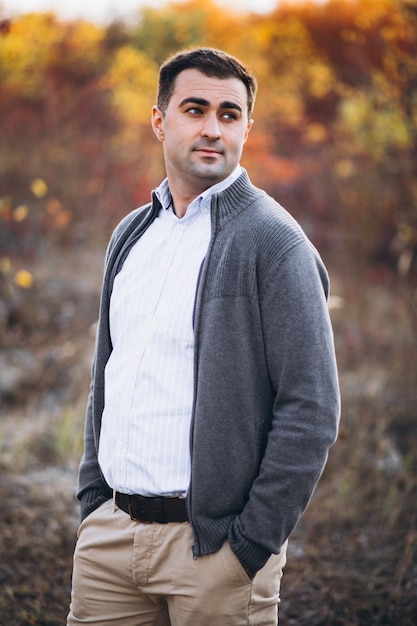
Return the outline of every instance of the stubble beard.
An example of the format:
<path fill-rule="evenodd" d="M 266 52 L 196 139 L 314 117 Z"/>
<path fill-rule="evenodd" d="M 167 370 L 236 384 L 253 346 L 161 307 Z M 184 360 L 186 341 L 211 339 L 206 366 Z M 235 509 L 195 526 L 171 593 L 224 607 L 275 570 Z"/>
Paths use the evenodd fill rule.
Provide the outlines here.
<path fill-rule="evenodd" d="M 212 184 L 219 182 L 225 178 L 230 174 L 228 166 L 223 153 L 219 151 L 218 155 L 214 157 L 201 157 L 195 160 L 193 159 L 190 160 L 190 175 L 195 178 L 204 181 L 208 181 Z"/>

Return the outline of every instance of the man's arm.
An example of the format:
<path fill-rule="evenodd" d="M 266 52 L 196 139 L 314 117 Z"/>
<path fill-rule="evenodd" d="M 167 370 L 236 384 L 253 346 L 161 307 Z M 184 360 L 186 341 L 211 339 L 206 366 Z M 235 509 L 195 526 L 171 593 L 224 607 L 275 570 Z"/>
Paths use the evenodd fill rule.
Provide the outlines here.
<path fill-rule="evenodd" d="M 340 412 L 340 400 L 332 330 L 327 308 L 328 280 L 326 271 L 317 253 L 309 243 L 305 242 L 293 248 L 268 279 L 261 294 L 261 307 L 266 355 L 270 377 L 275 391 L 275 398 L 265 453 L 261 463 L 259 473 L 252 486 L 247 504 L 241 514 L 235 518 L 229 537 L 230 544 L 243 566 L 253 571 L 254 567 L 260 569 L 272 553 L 276 553 L 291 533 L 307 505 L 326 463 L 329 448 L 336 439 Z"/>
<path fill-rule="evenodd" d="M 93 383 L 92 381 L 89 395 L 86 414 L 84 438 L 84 451 L 79 470 L 79 488 L 77 494 L 78 499 L 81 501 L 81 520 L 88 516 L 92 511 L 105 501 L 112 497 L 112 491 L 104 480 L 99 466 L 94 435 L 92 409 Z"/>

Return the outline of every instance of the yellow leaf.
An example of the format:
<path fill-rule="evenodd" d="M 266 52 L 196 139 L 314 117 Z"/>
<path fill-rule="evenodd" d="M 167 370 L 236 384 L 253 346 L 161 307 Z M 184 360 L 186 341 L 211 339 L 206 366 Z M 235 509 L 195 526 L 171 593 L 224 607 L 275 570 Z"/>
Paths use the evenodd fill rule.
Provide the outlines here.
<path fill-rule="evenodd" d="M 55 222 L 56 226 L 61 228 L 67 226 L 71 220 L 72 219 L 72 215 L 71 211 L 65 210 L 61 210 L 55 217 Z"/>
<path fill-rule="evenodd" d="M 13 217 L 15 221 L 19 222 L 24 220 L 28 216 L 29 210 L 27 206 L 25 205 L 19 205 L 14 211 L 13 213 Z"/>
<path fill-rule="evenodd" d="M 38 198 L 42 198 L 46 196 L 48 192 L 48 187 L 44 180 L 40 178 L 36 178 L 32 180 L 31 185 L 31 189 L 34 195 Z"/>
<path fill-rule="evenodd" d="M 318 143 L 325 140 L 327 136 L 327 131 L 324 125 L 317 123 L 312 123 L 307 126 L 305 133 L 306 138 L 309 142 L 314 143 Z"/>
<path fill-rule="evenodd" d="M 57 198 L 54 197 L 49 199 L 46 203 L 46 207 L 47 211 L 50 215 L 56 215 L 62 210 L 62 206 L 60 202 Z"/>
<path fill-rule="evenodd" d="M 16 284 L 17 285 L 22 288 L 26 289 L 31 287 L 33 283 L 33 277 L 31 273 L 29 271 L 25 270 L 19 270 L 16 274 L 14 280 Z"/>
<path fill-rule="evenodd" d="M 2 257 L 4 258 L 0 258 L 0 272 L 5 275 L 9 273 L 11 269 L 11 262 L 9 258 L 7 257 Z"/>
<path fill-rule="evenodd" d="M 346 179 L 350 177 L 355 174 L 356 168 L 353 160 L 346 158 L 347 159 L 342 159 L 338 161 L 334 164 L 334 168 L 337 176 L 342 179 Z"/>

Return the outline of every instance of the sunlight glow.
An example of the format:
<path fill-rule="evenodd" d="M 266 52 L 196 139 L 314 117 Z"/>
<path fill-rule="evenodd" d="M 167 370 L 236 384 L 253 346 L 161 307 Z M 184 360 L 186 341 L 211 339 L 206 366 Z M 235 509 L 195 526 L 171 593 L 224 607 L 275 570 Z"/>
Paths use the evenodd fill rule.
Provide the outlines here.
<path fill-rule="evenodd" d="M 155 8 L 161 8 L 165 5 L 169 4 L 169 0 L 122 0 L 103 0 L 99 2 L 87 2 L 83 0 L 73 0 L 69 3 L 65 0 L 0 0 L 0 17 L 10 17 L 31 12 L 38 12 L 51 11 L 64 19 L 75 19 L 80 18 L 103 24 L 119 19 L 126 21 L 134 19 L 141 8 L 148 6 Z M 236 11 L 260 13 L 269 13 L 280 4 L 280 0 L 242 0 L 238 3 L 234 0 L 215 0 L 216 4 L 227 9 Z M 288 3 L 297 3 L 303 2 L 307 0 L 282 0 Z M 312 0 L 317 3 L 323 3 L 327 0 Z"/>

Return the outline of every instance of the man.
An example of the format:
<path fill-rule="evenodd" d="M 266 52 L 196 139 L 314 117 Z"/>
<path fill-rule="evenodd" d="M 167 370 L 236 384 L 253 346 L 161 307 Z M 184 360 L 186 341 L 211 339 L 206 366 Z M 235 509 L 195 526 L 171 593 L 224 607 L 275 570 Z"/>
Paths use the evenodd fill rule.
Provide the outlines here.
<path fill-rule="evenodd" d="M 152 110 L 152 126 L 163 147 L 167 178 L 153 194 L 152 202 L 128 215 L 114 231 L 107 253 L 85 434 L 85 450 L 80 469 L 81 526 L 74 558 L 73 591 L 68 624 L 190 626 L 277 625 L 277 608 L 287 540 L 311 496 L 337 432 L 339 397 L 332 333 L 327 310 L 328 277 L 319 256 L 293 218 L 267 194 L 253 186 L 238 162 L 252 125 L 251 114 L 256 92 L 256 81 L 238 60 L 216 49 L 201 48 L 180 53 L 166 61 L 160 71 L 158 103 Z"/>

